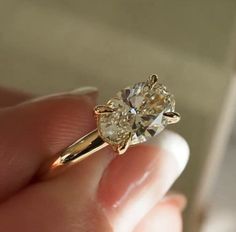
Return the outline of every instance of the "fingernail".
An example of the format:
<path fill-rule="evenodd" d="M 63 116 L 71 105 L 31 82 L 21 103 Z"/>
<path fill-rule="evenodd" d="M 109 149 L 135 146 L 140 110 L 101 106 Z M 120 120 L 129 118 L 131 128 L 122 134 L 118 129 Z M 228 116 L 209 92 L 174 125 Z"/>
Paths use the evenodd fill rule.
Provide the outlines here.
<path fill-rule="evenodd" d="M 43 96 L 38 97 L 33 99 L 31 99 L 26 103 L 31 102 L 36 102 L 44 100 L 50 98 L 58 98 L 66 96 L 82 96 L 89 97 L 92 101 L 95 97 L 96 99 L 98 94 L 98 89 L 95 87 L 89 86 L 85 86 L 87 87 L 82 87 L 68 91 L 56 93 L 50 94 Z"/>
<path fill-rule="evenodd" d="M 88 102 L 90 105 L 94 105 L 96 102 L 98 95 L 98 89 L 96 87 L 86 86 L 87 87 L 83 87 L 75 89 L 71 91 L 70 92 L 71 95 L 80 96 L 81 96 L 85 97 Z"/>
<path fill-rule="evenodd" d="M 177 133 L 170 131 L 167 130 L 163 132 L 162 133 L 159 137 L 155 137 L 148 142 L 149 144 L 154 145 L 160 147 L 162 151 L 166 152 L 173 155 L 173 156 L 176 160 L 178 165 L 178 173 L 181 174 L 186 166 L 187 162 L 188 162 L 190 150 L 189 151 L 189 146 L 185 139 Z"/>
<path fill-rule="evenodd" d="M 69 93 L 73 95 L 84 95 L 93 93 L 97 93 L 98 91 L 99 90 L 95 87 L 90 86 L 86 86 L 84 87 L 78 88 L 71 91 Z"/>
<path fill-rule="evenodd" d="M 184 211 L 187 205 L 187 197 L 186 199 L 185 195 L 178 193 L 171 193 L 169 194 L 163 198 L 162 203 L 166 203 L 174 205 L 182 212 Z"/>
<path fill-rule="evenodd" d="M 97 196 L 99 203 L 103 209 L 109 221 L 117 229 L 114 231 L 123 231 L 121 232 L 131 231 L 141 218 L 148 212 L 160 201 L 183 170 L 187 162 L 189 153 L 188 145 L 184 139 L 178 135 L 172 132 L 166 132 L 149 142 L 151 143 L 130 148 L 125 155 L 116 157 L 110 164 L 104 173 L 100 183 Z"/>

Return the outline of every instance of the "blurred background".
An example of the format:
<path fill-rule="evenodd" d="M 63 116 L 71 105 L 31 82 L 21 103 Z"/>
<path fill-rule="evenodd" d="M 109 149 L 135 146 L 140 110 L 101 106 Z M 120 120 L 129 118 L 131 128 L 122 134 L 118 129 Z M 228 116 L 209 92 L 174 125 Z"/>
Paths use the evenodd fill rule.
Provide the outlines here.
<path fill-rule="evenodd" d="M 236 121 L 235 116 L 236 94 L 235 60 L 236 48 L 236 0 L 180 0 L 176 1 L 160 0 L 102 0 L 98 1 L 62 0 L 0 0 L 0 85 L 8 87 L 12 87 L 35 93 L 39 95 L 68 90 L 82 86 L 97 86 L 101 93 L 100 98 L 101 102 L 114 94 L 117 90 L 135 82 L 145 80 L 149 74 L 157 73 L 175 95 L 177 100 L 177 107 L 183 118 L 181 122 L 173 128 L 184 136 L 190 144 L 191 150 L 191 159 L 186 171 L 177 182 L 174 189 L 182 191 L 188 196 L 189 202 L 185 215 L 185 232 L 236 232 L 236 205 L 235 201 L 236 191 L 235 179 L 236 173 Z"/>

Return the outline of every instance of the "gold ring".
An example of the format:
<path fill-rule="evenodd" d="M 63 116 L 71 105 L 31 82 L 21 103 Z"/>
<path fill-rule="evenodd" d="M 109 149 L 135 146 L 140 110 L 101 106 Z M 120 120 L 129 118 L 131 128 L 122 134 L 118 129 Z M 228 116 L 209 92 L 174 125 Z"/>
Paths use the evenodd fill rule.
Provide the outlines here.
<path fill-rule="evenodd" d="M 159 82 L 157 75 L 151 75 L 146 82 L 137 83 L 131 87 L 127 87 L 118 92 L 115 97 L 111 98 L 105 105 L 99 105 L 94 108 L 94 113 L 97 123 L 97 129 L 79 139 L 47 163 L 41 171 L 48 173 L 54 173 L 55 170 L 59 170 L 81 161 L 97 151 L 109 145 L 110 145 L 117 154 L 124 154 L 128 147 L 145 142 L 152 137 L 157 135 L 169 124 L 177 123 L 180 119 L 180 114 L 175 111 L 175 100 L 173 95 L 168 92 L 166 87 Z"/>

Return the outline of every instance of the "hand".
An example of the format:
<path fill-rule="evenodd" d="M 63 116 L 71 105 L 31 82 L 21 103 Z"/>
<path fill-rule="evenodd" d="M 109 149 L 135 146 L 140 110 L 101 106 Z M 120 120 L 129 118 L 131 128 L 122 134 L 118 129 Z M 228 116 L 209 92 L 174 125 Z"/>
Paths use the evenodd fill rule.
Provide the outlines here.
<path fill-rule="evenodd" d="M 65 172 L 53 178 L 39 181 L 34 178 L 41 166 L 52 156 L 79 138 L 96 127 L 92 109 L 96 103 L 97 90 L 88 88 L 77 91 L 35 99 L 31 95 L 0 89 L 0 196 L 0 231 L 9 232 L 106 232 L 114 231 L 119 232 L 154 232 L 158 231 L 167 232 L 181 232 L 181 212 L 185 204 L 185 198 L 178 194 L 164 196 L 170 187 L 183 170 L 187 162 L 189 154 L 188 146 L 183 138 L 172 132 L 165 132 L 159 136 L 150 144 L 143 144 L 132 147 L 122 156 L 116 156 L 110 148 L 106 148 L 70 168 Z"/>

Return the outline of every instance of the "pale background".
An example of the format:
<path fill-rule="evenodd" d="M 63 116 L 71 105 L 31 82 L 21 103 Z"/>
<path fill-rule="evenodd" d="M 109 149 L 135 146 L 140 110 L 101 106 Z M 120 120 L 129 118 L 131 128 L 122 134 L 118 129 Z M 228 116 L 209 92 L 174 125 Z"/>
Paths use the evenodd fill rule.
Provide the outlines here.
<path fill-rule="evenodd" d="M 187 138 L 191 148 L 191 159 L 186 171 L 177 183 L 176 188 L 183 191 L 189 197 L 189 205 L 185 219 L 186 231 L 199 231 L 197 224 L 204 210 L 202 206 L 212 195 L 211 187 L 222 158 L 233 119 L 234 90 L 233 73 L 235 32 L 236 0 L 180 0 L 176 1 L 158 0 L 102 0 L 98 1 L 58 0 L 0 0 L 0 84 L 6 86 L 13 87 L 39 94 L 45 94 L 60 91 L 70 90 L 77 87 L 90 85 L 98 87 L 101 93 L 101 101 L 109 97 L 122 87 L 145 79 L 150 73 L 157 73 L 165 84 L 174 92 L 177 100 L 177 109 L 184 117 L 179 125 L 173 128 Z M 226 167 L 222 167 L 224 174 L 229 168 L 226 161 Z M 230 185 L 235 185 L 232 177 Z M 209 221 L 214 223 L 215 216 Z M 233 170 L 232 163 L 228 161 Z M 221 195 L 219 188 L 217 192 Z"/>

